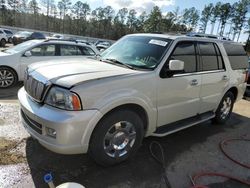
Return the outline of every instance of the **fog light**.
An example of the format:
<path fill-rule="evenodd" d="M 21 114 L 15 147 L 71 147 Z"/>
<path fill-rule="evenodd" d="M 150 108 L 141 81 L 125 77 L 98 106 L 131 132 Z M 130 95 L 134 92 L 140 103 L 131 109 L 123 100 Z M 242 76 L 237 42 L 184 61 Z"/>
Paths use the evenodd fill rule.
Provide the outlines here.
<path fill-rule="evenodd" d="M 52 137 L 55 138 L 56 138 L 56 134 L 57 134 L 55 130 L 51 128 L 46 127 L 46 131 L 47 135 Z"/>

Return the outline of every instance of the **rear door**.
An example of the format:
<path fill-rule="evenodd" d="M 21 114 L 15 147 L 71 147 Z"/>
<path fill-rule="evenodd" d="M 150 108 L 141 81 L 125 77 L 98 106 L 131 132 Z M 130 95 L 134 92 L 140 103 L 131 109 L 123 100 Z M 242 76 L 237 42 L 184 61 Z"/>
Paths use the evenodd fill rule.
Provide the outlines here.
<path fill-rule="evenodd" d="M 200 95 L 201 99 L 200 113 L 202 113 L 215 110 L 217 107 L 219 102 L 220 102 L 222 95 L 223 92 L 227 86 L 229 81 L 229 76 L 227 71 L 226 73 L 226 70 L 222 56 L 220 51 L 216 43 L 210 42 L 198 42 L 198 44 L 200 55 L 200 63 L 201 69 L 200 71 L 202 76 L 201 93 Z"/>
<path fill-rule="evenodd" d="M 87 47 L 83 46 L 73 45 L 61 44 L 60 47 L 60 56 L 93 56 L 97 54 L 90 48 L 86 46 Z"/>
<path fill-rule="evenodd" d="M 175 48 L 167 61 L 163 67 L 161 71 L 161 75 L 157 81 L 157 85 L 158 89 L 157 94 L 158 104 L 157 102 L 158 114 L 158 126 L 164 125 L 180 120 L 195 116 L 199 111 L 200 101 L 200 97 L 201 75 L 197 74 L 198 66 L 196 51 L 197 51 L 196 42 L 190 41 L 182 41 L 177 43 Z M 172 75 L 168 75 L 168 70 L 167 72 L 169 62 L 171 59 L 184 61 L 184 72 L 174 73 Z"/>

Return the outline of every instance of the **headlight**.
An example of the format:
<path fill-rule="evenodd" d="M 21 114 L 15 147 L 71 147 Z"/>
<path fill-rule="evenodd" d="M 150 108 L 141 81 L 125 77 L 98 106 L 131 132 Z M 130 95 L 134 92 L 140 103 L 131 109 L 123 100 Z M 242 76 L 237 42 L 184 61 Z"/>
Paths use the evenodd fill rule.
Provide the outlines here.
<path fill-rule="evenodd" d="M 65 89 L 58 87 L 52 87 L 49 91 L 48 95 L 46 96 L 45 103 L 52 106 L 63 109 L 70 110 L 80 110 L 82 109 L 81 104 L 81 102 L 77 94 L 74 93 L 66 89 Z"/>

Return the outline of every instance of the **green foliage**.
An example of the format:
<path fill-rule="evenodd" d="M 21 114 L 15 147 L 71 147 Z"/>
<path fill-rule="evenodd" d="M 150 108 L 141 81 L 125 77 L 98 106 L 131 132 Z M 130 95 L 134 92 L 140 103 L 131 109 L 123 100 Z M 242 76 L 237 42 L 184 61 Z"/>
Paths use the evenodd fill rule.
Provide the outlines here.
<path fill-rule="evenodd" d="M 195 9 L 195 7 L 191 7 L 193 8 L 186 9 L 188 8 L 184 9 L 183 13 L 182 22 L 183 24 L 187 25 L 188 29 L 188 30 L 192 31 L 195 27 L 196 28 L 197 25 L 199 20 L 199 14 L 198 10 Z"/>
<path fill-rule="evenodd" d="M 201 20 L 200 18 L 201 26 L 200 30 L 204 33 L 206 32 L 207 25 L 210 19 L 211 19 L 211 15 L 213 10 L 213 4 L 211 3 L 207 5 L 206 5 L 201 14 Z"/>
<path fill-rule="evenodd" d="M 144 28 L 145 32 L 157 32 L 161 31 L 162 25 L 162 14 L 158 6 L 154 6 L 152 10 L 148 17 L 149 18 L 145 21 Z"/>

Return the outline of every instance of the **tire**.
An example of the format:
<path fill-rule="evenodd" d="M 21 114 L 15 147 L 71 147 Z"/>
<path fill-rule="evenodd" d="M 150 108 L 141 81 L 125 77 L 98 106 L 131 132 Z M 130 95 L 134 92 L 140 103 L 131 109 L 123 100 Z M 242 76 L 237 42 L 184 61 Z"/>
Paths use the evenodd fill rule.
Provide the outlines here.
<path fill-rule="evenodd" d="M 1 39 L 0 43 L 1 47 L 5 47 L 6 43 L 6 40 L 5 39 Z"/>
<path fill-rule="evenodd" d="M 1 89 L 5 88 L 9 88 L 14 86 L 17 83 L 18 79 L 17 75 L 15 71 L 7 67 L 0 67 L 0 87 Z"/>
<path fill-rule="evenodd" d="M 11 36 L 8 40 L 8 43 L 12 43 L 12 39 Z"/>
<path fill-rule="evenodd" d="M 100 121 L 94 131 L 91 137 L 89 149 L 89 153 L 91 157 L 95 160 L 95 162 L 103 166 L 109 166 L 117 164 L 122 162 L 126 160 L 136 153 L 142 142 L 144 134 L 143 122 L 139 115 L 132 111 L 128 110 L 119 110 L 113 112 L 109 114 Z"/>
<path fill-rule="evenodd" d="M 223 96 L 223 97 L 215 113 L 215 116 L 213 120 L 214 123 L 225 124 L 228 119 L 230 118 L 234 104 L 235 100 L 235 98 L 234 94 L 230 91 Z"/>

